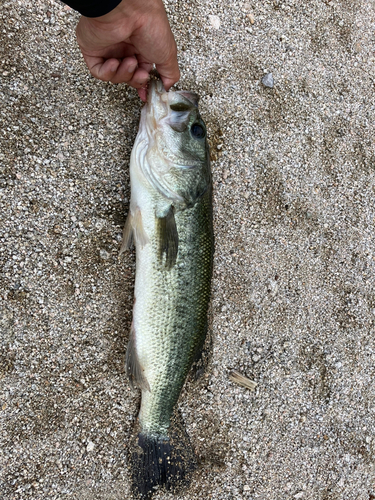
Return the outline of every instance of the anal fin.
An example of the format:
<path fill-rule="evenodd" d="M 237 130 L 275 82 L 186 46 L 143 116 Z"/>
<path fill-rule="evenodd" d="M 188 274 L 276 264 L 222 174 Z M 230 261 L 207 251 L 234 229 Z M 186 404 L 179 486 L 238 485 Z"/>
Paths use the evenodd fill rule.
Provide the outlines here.
<path fill-rule="evenodd" d="M 159 240 L 160 241 L 159 252 L 160 259 L 163 259 L 165 253 L 165 268 L 170 269 L 175 265 L 177 257 L 178 249 L 178 243 L 179 241 L 177 228 L 175 220 L 174 211 L 173 207 L 171 205 L 167 213 L 164 217 L 157 217 L 157 228 Z"/>
<path fill-rule="evenodd" d="M 139 387 L 140 389 L 150 391 L 150 387 L 143 370 L 139 362 L 138 356 L 136 351 L 135 338 L 135 333 L 132 327 L 127 349 L 126 356 L 126 370 L 129 381 L 132 388 L 134 389 L 135 385 Z"/>

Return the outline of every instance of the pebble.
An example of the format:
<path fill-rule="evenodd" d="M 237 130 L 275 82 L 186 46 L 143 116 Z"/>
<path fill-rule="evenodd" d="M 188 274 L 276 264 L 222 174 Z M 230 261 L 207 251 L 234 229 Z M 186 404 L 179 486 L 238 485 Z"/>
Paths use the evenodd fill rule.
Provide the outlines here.
<path fill-rule="evenodd" d="M 261 80 L 261 81 L 264 86 L 269 88 L 273 88 L 274 84 L 274 81 L 272 73 L 267 73 L 266 76 L 265 74 Z"/>
<path fill-rule="evenodd" d="M 88 441 L 87 447 L 86 448 L 87 452 L 90 452 L 94 450 L 95 446 L 95 445 L 92 441 Z"/>
<path fill-rule="evenodd" d="M 183 490 L 178 500 L 246 498 L 267 500 L 321 498 L 329 484 L 331 498 L 369 500 L 375 483 L 373 466 L 375 395 L 372 379 L 375 353 L 373 326 L 375 315 L 373 165 L 375 149 L 373 95 L 374 41 L 370 2 L 334 2 L 334 10 L 320 0 L 311 0 L 306 8 L 291 8 L 299 2 L 179 2 L 168 0 L 169 17 L 180 51 L 181 74 L 180 89 L 192 90 L 201 95 L 200 110 L 213 144 L 224 143 L 213 155 L 215 257 L 212 297 L 212 348 L 206 374 L 197 385 L 189 379 L 178 403 L 194 448 L 209 466 L 198 469 L 190 487 Z M 132 315 L 135 263 L 134 251 L 117 258 L 123 224 L 129 208 L 129 159 L 142 105 L 135 90 L 93 79 L 80 56 L 74 31 L 80 15 L 59 2 L 25 0 L 3 2 L 2 42 L 0 46 L 1 105 L 0 122 L 0 365 L 0 498 L 16 500 L 75 498 L 131 498 L 127 460 L 139 397 L 131 391 L 122 366 Z M 254 392 L 231 380 L 227 374 L 235 370 L 260 383 Z M 260 79 L 275 70 L 274 89 L 265 87 Z M 164 500 L 173 496 L 160 490 L 155 496 Z"/>
<path fill-rule="evenodd" d="M 277 295 L 279 287 L 276 281 L 272 280 L 269 280 L 268 285 L 269 288 L 268 289 L 271 296 L 274 297 Z"/>
<path fill-rule="evenodd" d="M 294 496 L 295 499 L 300 499 L 304 497 L 305 495 L 306 494 L 302 491 L 301 491 L 296 494 Z"/>
<path fill-rule="evenodd" d="M 221 23 L 220 18 L 216 15 L 209 15 L 209 21 L 212 27 L 217 30 L 220 28 Z"/>
<path fill-rule="evenodd" d="M 100 258 L 104 260 L 109 260 L 111 256 L 110 253 L 109 253 L 104 249 L 100 249 Z"/>

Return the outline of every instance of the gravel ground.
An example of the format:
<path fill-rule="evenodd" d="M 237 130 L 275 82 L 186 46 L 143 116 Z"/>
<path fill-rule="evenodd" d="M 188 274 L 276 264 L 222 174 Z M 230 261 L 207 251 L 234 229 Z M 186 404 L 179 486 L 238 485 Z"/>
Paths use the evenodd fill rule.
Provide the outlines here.
<path fill-rule="evenodd" d="M 375 102 L 375 5 L 373 0 L 255 0 L 247 3 L 167 0 L 166 7 L 178 43 L 182 77 L 178 87 L 199 92 L 212 148 L 216 245 L 212 309 L 212 348 L 206 373 L 197 381 L 191 376 L 181 396 L 180 408 L 199 461 L 191 487 L 177 496 L 160 491 L 155 500 L 234 499 L 370 500 L 375 498 L 374 276 Z M 130 500 L 127 453 L 140 397 L 131 391 L 124 375 L 124 356 L 130 324 L 135 266 L 133 253 L 118 259 L 122 228 L 129 204 L 129 157 L 138 126 L 141 104 L 134 90 L 93 80 L 87 71 L 73 37 L 78 14 L 53 0 L 3 1 L 0 52 L 0 212 L 0 416 L 0 499 Z M 258 383 L 255 393 L 236 385 L 227 378 L 233 368 Z"/>

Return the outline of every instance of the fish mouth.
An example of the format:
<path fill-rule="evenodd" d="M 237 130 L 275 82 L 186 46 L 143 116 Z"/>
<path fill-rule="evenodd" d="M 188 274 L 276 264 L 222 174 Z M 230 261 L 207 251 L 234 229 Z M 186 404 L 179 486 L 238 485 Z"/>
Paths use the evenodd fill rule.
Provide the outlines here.
<path fill-rule="evenodd" d="M 148 87 L 147 104 L 151 106 L 154 102 L 159 100 L 160 99 L 162 94 L 166 93 L 164 86 L 159 74 L 158 74 L 156 70 L 153 70 L 150 74 L 150 78 Z"/>
<path fill-rule="evenodd" d="M 161 79 L 154 70 L 151 74 L 151 78 L 148 85 L 147 100 L 145 105 L 142 110 L 141 117 L 141 123 L 140 127 L 145 129 L 151 145 L 153 142 L 154 136 L 160 128 L 160 123 L 168 114 L 168 93 L 165 89 Z"/>
<path fill-rule="evenodd" d="M 153 114 L 155 119 L 159 120 L 169 114 L 174 105 L 178 110 L 191 111 L 198 108 L 199 97 L 196 93 L 187 91 L 178 91 L 170 90 L 168 93 L 165 89 L 159 74 L 156 70 L 152 70 L 148 88 L 147 103 L 148 113 Z"/>

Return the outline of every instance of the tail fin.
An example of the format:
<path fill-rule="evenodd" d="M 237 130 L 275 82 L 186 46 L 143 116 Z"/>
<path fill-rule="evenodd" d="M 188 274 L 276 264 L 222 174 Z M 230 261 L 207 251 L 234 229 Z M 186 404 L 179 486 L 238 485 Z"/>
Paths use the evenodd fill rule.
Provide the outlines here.
<path fill-rule="evenodd" d="M 196 464 L 194 454 L 189 442 L 184 439 L 182 441 L 163 437 L 152 436 L 141 433 L 137 437 L 137 443 L 131 457 L 133 488 L 135 496 L 142 499 L 150 499 L 155 491 L 158 487 L 165 486 L 168 490 L 177 488 L 182 485 L 188 483 L 188 477 L 195 468 Z"/>

